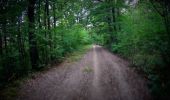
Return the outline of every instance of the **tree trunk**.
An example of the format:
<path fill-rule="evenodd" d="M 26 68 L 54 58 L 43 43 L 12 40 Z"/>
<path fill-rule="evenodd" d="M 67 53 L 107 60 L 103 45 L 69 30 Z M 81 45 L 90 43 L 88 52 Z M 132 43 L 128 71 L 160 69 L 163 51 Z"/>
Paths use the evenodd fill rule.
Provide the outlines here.
<path fill-rule="evenodd" d="M 55 9 L 56 11 L 55 3 L 54 1 L 53 6 L 53 16 L 54 20 L 53 25 L 55 29 L 56 27 L 56 14 Z"/>
<path fill-rule="evenodd" d="M 18 49 L 19 53 L 19 60 L 21 65 L 25 64 L 23 62 L 25 58 L 24 53 L 25 55 L 24 51 L 24 47 L 21 34 L 21 19 L 22 18 L 18 17 L 18 36 L 17 37 L 18 47 L 19 51 Z"/>
<path fill-rule="evenodd" d="M 118 6 L 117 11 L 117 16 L 120 17 L 120 8 Z M 121 26 L 119 22 L 118 25 L 118 31 L 121 31 Z M 119 21 L 120 23 L 120 20 Z"/>
<path fill-rule="evenodd" d="M 44 36 L 46 39 L 47 40 L 48 40 L 47 33 L 47 11 L 46 7 L 47 9 L 46 5 L 47 5 L 46 1 L 43 2 L 45 2 L 45 6 L 44 9 L 45 7 L 44 12 L 44 26 L 45 32 Z M 46 65 L 48 62 L 48 47 L 47 43 L 45 43 L 44 50 L 43 49 L 44 54 L 44 58 L 43 58 L 45 62 Z M 47 42 L 46 40 L 45 42 Z"/>
<path fill-rule="evenodd" d="M 35 20 L 34 16 L 35 16 L 34 12 L 35 10 L 35 6 L 36 0 L 29 0 L 28 10 L 28 14 L 29 26 L 29 48 L 31 64 L 33 69 L 37 69 L 38 67 L 38 59 L 39 61 L 37 46 L 35 32 L 34 34 L 35 28 L 34 30 L 35 24 L 34 26 L 35 22 L 34 20 Z"/>
<path fill-rule="evenodd" d="M 6 55 L 8 53 L 7 46 L 7 35 L 6 26 L 7 20 L 5 18 L 5 22 L 4 20 L 2 27 L 4 38 L 3 36 L 4 40 L 4 48 Z"/>
<path fill-rule="evenodd" d="M 48 30 L 50 30 L 50 21 L 49 8 L 49 0 L 46 0 L 46 4 L 47 14 L 47 20 L 48 26 Z"/>
<path fill-rule="evenodd" d="M 38 23 L 40 30 L 41 28 L 41 15 L 40 17 L 41 11 L 41 0 L 39 0 L 38 3 Z"/>
<path fill-rule="evenodd" d="M 52 50 L 51 51 L 52 45 L 52 36 L 50 30 L 50 18 L 49 5 L 49 0 L 46 0 L 46 6 L 47 20 L 47 25 L 48 33 L 49 37 L 48 35 L 49 39 L 48 41 L 49 47 L 50 53 Z M 51 61 L 51 53 L 49 56 L 49 61 Z"/>
<path fill-rule="evenodd" d="M 0 25 L 0 56 L 2 56 L 3 52 L 3 46 L 2 33 L 2 27 Z"/>
<path fill-rule="evenodd" d="M 116 12 L 114 7 L 112 7 L 112 14 L 113 22 L 112 22 L 114 27 L 114 31 L 117 32 L 116 23 L 116 13 L 114 12 Z"/>

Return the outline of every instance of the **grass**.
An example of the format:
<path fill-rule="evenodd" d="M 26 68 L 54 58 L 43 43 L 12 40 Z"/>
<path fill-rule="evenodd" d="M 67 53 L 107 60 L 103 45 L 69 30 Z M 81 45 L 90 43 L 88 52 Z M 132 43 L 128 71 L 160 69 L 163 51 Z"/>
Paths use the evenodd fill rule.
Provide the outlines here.
<path fill-rule="evenodd" d="M 91 48 L 92 48 L 92 45 L 84 45 L 86 46 L 79 47 L 79 49 L 71 53 L 66 56 L 67 59 L 65 59 L 69 62 L 72 62 L 80 60 L 85 53 Z"/>
<path fill-rule="evenodd" d="M 83 70 L 83 72 L 87 72 L 88 73 L 93 72 L 93 71 L 92 67 L 88 66 L 85 66 Z"/>
<path fill-rule="evenodd" d="M 6 84 L 6 87 L 0 91 L 0 100 L 14 100 L 17 96 L 18 90 L 19 92 L 19 87 L 21 84 L 23 80 L 17 80 L 13 81 L 13 82 L 8 84 L 7 86 Z"/>
<path fill-rule="evenodd" d="M 34 72 L 30 74 L 25 77 L 18 79 L 12 82 L 7 85 L 6 85 L 4 89 L 0 90 L 0 100 L 15 100 L 17 97 L 20 85 L 26 80 L 32 78 L 32 76 L 40 72 Z M 80 48 L 73 52 L 69 54 L 64 58 L 66 58 L 65 60 L 69 62 L 74 62 L 79 60 L 92 46 L 93 45 L 87 45 L 80 47 Z M 91 70 L 89 68 L 85 68 L 85 71 L 88 72 Z M 47 70 L 49 69 L 45 69 L 43 70 Z"/>

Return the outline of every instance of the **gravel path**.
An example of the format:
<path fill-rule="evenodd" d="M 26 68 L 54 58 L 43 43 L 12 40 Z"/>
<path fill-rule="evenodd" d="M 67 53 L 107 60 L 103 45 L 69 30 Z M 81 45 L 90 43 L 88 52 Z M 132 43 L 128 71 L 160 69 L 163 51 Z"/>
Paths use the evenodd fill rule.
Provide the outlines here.
<path fill-rule="evenodd" d="M 114 55 L 103 48 L 99 46 L 94 45 L 92 49 L 87 52 L 88 53 L 84 55 L 81 60 L 77 62 L 71 63 L 64 62 L 64 63 L 57 67 L 55 67 L 46 72 L 42 73 L 34 78 L 27 81 L 21 86 L 21 90 L 19 92 L 19 96 L 17 100 L 151 100 L 151 96 L 150 96 L 144 79 L 139 75 L 131 68 L 128 67 L 129 63 L 126 61 Z"/>

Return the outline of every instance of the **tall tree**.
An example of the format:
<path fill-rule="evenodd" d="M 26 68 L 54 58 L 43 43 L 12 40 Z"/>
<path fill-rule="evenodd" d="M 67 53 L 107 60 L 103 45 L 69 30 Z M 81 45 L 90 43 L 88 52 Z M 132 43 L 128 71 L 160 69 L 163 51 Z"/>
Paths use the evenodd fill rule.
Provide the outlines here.
<path fill-rule="evenodd" d="M 34 19 L 35 15 L 34 12 L 35 14 L 35 6 L 36 0 L 29 0 L 28 8 L 28 12 L 29 26 L 29 43 L 30 51 L 29 49 L 30 54 L 31 64 L 33 68 L 33 69 L 37 69 L 38 65 L 39 56 L 38 55 L 37 45 L 35 31 L 35 24 L 34 26 L 35 22 L 35 17 Z"/>

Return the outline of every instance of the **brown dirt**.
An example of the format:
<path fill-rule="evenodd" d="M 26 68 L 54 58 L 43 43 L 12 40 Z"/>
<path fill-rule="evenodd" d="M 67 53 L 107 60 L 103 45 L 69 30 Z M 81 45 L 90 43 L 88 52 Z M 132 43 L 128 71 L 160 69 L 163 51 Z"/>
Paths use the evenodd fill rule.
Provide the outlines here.
<path fill-rule="evenodd" d="M 20 96 L 19 94 L 18 100 L 151 100 L 151 96 L 149 94 L 145 80 L 139 75 L 133 69 L 128 67 L 129 63 L 126 61 L 116 56 L 99 46 L 94 45 L 92 49 L 86 54 L 82 58 L 79 62 L 69 63 L 65 62 L 61 65 L 57 67 L 55 67 L 46 72 L 36 76 L 35 79 L 31 79 L 27 81 L 21 86 L 21 90 L 19 92 Z"/>

